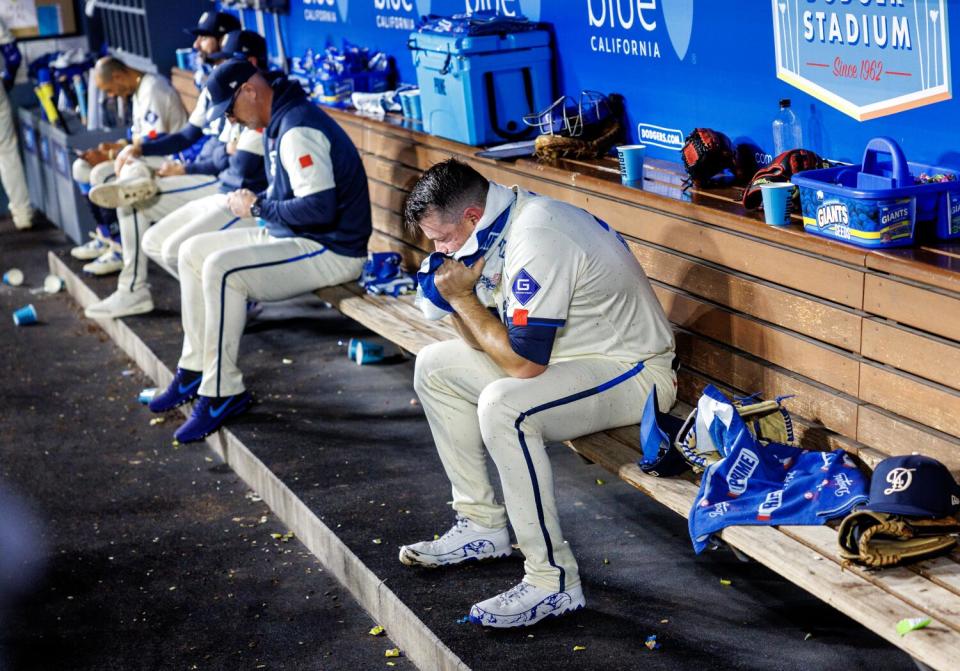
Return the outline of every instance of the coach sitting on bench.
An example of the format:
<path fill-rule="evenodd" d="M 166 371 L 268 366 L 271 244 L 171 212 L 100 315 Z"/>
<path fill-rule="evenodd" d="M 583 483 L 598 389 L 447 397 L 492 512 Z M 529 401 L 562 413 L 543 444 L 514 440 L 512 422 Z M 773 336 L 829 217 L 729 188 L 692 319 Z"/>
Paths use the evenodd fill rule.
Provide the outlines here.
<path fill-rule="evenodd" d="M 186 241 L 180 248 L 178 264 L 184 344 L 176 375 L 169 388 L 151 402 L 150 409 L 161 413 L 200 395 L 190 418 L 174 434 L 179 443 L 199 440 L 218 429 L 226 419 L 244 411 L 251 402 L 236 361 L 245 324 L 247 300 L 273 301 L 282 300 L 360 277 L 371 232 L 371 212 L 366 176 L 358 152 L 347 135 L 329 116 L 310 102 L 299 84 L 277 75 L 268 80 L 251 62 L 234 60 L 218 65 L 206 83 L 210 98 L 209 117 L 224 116 L 249 128 L 264 128 L 268 189 L 259 194 L 243 188 L 228 195 L 228 204 L 235 217 L 261 217 L 266 226 L 201 234 Z"/>
<path fill-rule="evenodd" d="M 510 555 L 508 517 L 525 558 L 523 581 L 508 591 L 471 607 L 470 620 L 490 627 L 518 627 L 581 608 L 585 604 L 575 559 L 560 530 L 551 468 L 544 444 L 639 422 L 646 397 L 656 384 L 661 409 L 667 411 L 676 397 L 676 377 L 671 367 L 675 344 L 670 326 L 640 265 L 617 232 L 587 212 L 564 203 L 488 181 L 472 168 L 452 158 L 427 170 L 410 193 L 405 208 L 406 225 L 415 233 L 418 226 L 441 254 L 430 255 L 421 274 L 421 302 L 425 312 L 449 311 L 462 338 L 425 347 L 416 358 L 415 384 L 452 489 L 456 523 L 442 538 L 401 547 L 400 559 L 404 564 L 434 567 Z M 502 483 L 505 507 L 496 501 L 487 470 L 484 445 L 494 460 Z"/>

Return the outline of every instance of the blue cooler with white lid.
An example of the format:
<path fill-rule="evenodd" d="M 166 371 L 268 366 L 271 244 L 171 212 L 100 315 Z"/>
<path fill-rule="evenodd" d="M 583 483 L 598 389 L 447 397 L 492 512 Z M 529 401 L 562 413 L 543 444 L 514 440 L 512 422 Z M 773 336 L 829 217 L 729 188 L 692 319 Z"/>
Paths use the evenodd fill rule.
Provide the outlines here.
<path fill-rule="evenodd" d="M 523 123 L 523 117 L 546 107 L 552 102 L 552 55 L 549 32 L 526 20 L 475 14 L 470 16 L 430 17 L 420 29 L 410 35 L 409 42 L 420 88 L 424 132 L 475 146 L 499 144 L 531 138 L 533 131 Z"/>

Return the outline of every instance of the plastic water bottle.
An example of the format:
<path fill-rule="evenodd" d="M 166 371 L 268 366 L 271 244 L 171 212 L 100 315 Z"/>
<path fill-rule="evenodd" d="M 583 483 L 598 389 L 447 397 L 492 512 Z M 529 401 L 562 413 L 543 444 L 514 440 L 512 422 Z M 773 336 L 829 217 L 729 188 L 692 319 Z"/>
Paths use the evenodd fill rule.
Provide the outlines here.
<path fill-rule="evenodd" d="M 801 125 L 796 115 L 791 108 L 791 101 L 783 98 L 780 102 L 780 110 L 772 124 L 775 156 L 785 151 L 802 147 L 802 130 Z"/>

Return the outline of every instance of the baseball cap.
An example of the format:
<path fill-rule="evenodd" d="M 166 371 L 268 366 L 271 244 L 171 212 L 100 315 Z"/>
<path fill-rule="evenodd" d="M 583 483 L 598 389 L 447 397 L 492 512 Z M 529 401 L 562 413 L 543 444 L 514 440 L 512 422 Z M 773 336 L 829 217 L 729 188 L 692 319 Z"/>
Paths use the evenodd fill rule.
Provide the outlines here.
<path fill-rule="evenodd" d="M 186 33 L 195 36 L 207 36 L 220 37 L 228 33 L 242 28 L 239 20 L 234 16 L 230 14 L 222 12 L 213 12 L 207 11 L 202 14 L 199 19 L 196 27 L 192 29 L 185 29 Z"/>
<path fill-rule="evenodd" d="M 251 56 L 257 57 L 261 63 L 265 63 L 267 56 L 266 40 L 256 32 L 245 30 L 237 30 L 228 33 L 223 39 L 220 51 L 210 55 L 210 60 L 222 60 L 232 58 L 245 59 Z"/>
<path fill-rule="evenodd" d="M 886 458 L 879 463 L 872 473 L 869 499 L 864 509 L 879 512 L 911 516 L 939 518 L 954 515 L 960 510 L 960 488 L 948 469 L 938 460 L 922 455 L 906 455 Z"/>
<path fill-rule="evenodd" d="M 206 119 L 209 123 L 224 116 L 231 105 L 241 85 L 246 82 L 254 75 L 258 73 L 258 69 L 248 61 L 232 59 L 217 66 L 207 79 L 206 88 L 210 97 L 210 104 L 207 110 Z"/>

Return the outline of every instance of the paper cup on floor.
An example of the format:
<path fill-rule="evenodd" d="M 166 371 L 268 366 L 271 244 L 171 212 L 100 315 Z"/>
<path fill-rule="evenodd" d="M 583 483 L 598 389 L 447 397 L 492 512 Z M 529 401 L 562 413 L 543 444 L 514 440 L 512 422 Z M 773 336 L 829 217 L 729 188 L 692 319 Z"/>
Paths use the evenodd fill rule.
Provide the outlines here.
<path fill-rule="evenodd" d="M 5 272 L 2 278 L 3 283 L 12 286 L 19 286 L 23 283 L 24 275 L 22 271 L 16 268 L 12 268 Z"/>
<path fill-rule="evenodd" d="M 775 226 L 783 226 L 790 223 L 790 202 L 796 187 L 792 184 L 788 183 L 773 183 L 760 185 L 765 220 L 768 225 Z"/>
<path fill-rule="evenodd" d="M 29 304 L 13 312 L 13 320 L 16 326 L 23 326 L 33 324 L 37 322 L 38 318 L 36 310 L 32 304 Z"/>
<path fill-rule="evenodd" d="M 64 281 L 59 277 L 50 273 L 44 278 L 43 287 L 44 291 L 49 294 L 55 294 L 62 290 L 64 286 Z"/>
<path fill-rule="evenodd" d="M 646 145 L 639 144 L 635 145 L 626 145 L 617 147 L 621 178 L 622 183 L 631 186 L 641 186 L 643 181 L 644 164 Z"/>

